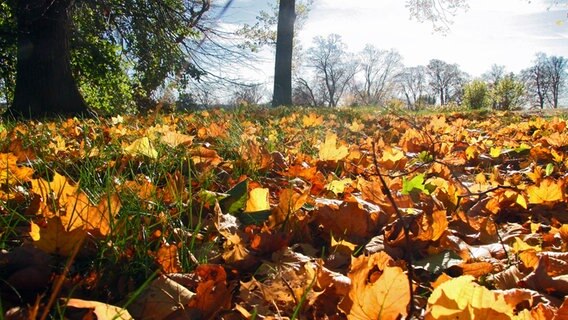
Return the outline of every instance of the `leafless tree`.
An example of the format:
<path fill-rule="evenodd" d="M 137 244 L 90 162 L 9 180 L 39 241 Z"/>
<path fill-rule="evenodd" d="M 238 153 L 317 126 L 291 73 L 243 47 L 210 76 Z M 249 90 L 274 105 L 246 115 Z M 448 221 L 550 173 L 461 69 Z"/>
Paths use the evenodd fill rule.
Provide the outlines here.
<path fill-rule="evenodd" d="M 547 103 L 553 108 L 558 108 L 559 99 L 566 82 L 566 70 L 568 63 L 567 58 L 556 56 L 548 56 L 543 53 L 537 53 L 533 66 L 521 72 L 522 78 L 528 91 L 528 98 L 533 101 L 536 106 L 543 109 Z"/>
<path fill-rule="evenodd" d="M 484 81 L 487 82 L 490 88 L 494 87 L 499 81 L 505 77 L 506 73 L 506 71 L 505 66 L 494 64 L 493 64 L 490 69 L 481 76 Z"/>
<path fill-rule="evenodd" d="M 232 101 L 236 105 L 258 105 L 265 95 L 264 90 L 262 84 L 254 83 L 249 84 L 244 84 L 238 87 L 233 93 Z"/>
<path fill-rule="evenodd" d="M 439 99 L 440 104 L 443 105 L 447 103 L 452 99 L 456 99 L 459 95 L 462 86 L 464 82 L 465 75 L 460 70 L 458 64 L 449 64 L 441 60 L 432 59 L 427 66 L 430 81 L 429 82 L 431 89 L 435 92 Z"/>
<path fill-rule="evenodd" d="M 314 71 L 316 75 L 316 79 L 324 84 L 325 89 L 323 94 L 325 103 L 331 107 L 336 107 L 351 80 L 355 75 L 357 68 L 355 61 L 346 50 L 346 46 L 342 41 L 340 36 L 336 34 L 330 34 L 327 38 L 319 37 L 314 38 L 314 46 L 308 50 L 307 56 L 308 64 Z"/>
<path fill-rule="evenodd" d="M 562 89 L 564 89 L 566 82 L 568 61 L 565 57 L 557 56 L 552 56 L 548 58 L 548 62 L 550 73 L 550 94 L 549 99 L 551 103 L 553 108 L 559 108 L 559 98 L 561 94 Z"/>
<path fill-rule="evenodd" d="M 405 99 L 409 108 L 415 110 L 419 108 L 420 98 L 427 93 L 428 86 L 427 75 L 427 71 L 426 67 L 422 66 L 417 66 L 415 67 L 408 67 L 403 70 L 397 77 L 397 81 L 401 92 Z"/>
<path fill-rule="evenodd" d="M 372 106 L 384 104 L 387 99 L 393 94 L 396 84 L 394 79 L 403 67 L 402 62 L 402 56 L 395 49 L 387 50 L 381 50 L 369 44 L 358 54 L 359 62 L 359 70 L 354 79 L 353 90 L 358 104 Z"/>
<path fill-rule="evenodd" d="M 533 101 L 535 105 L 542 109 L 544 108 L 551 87 L 550 76 L 550 68 L 547 56 L 540 52 L 536 57 L 534 65 L 529 68 L 522 71 L 521 76 L 527 90 L 529 100 Z"/>

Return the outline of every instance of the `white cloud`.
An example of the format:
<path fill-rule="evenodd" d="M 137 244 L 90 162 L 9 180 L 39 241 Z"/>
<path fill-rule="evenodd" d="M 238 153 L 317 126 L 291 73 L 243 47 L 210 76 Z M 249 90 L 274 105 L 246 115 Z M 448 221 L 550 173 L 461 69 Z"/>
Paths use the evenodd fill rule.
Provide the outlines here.
<path fill-rule="evenodd" d="M 384 49 L 396 48 L 402 54 L 407 65 L 425 64 L 431 59 L 435 58 L 459 64 L 463 70 L 473 75 L 478 75 L 487 70 L 494 63 L 506 65 L 509 71 L 518 71 L 529 66 L 536 52 L 542 51 L 551 54 L 568 56 L 568 47 L 566 43 L 568 32 L 568 25 L 560 26 L 556 24 L 557 20 L 566 18 L 565 10 L 547 10 L 548 6 L 544 1 L 508 0 L 470 0 L 468 12 L 459 12 L 448 35 L 434 34 L 430 24 L 411 20 L 404 1 L 396 0 L 360 0 L 351 2 L 335 0 L 320 0 L 315 2 L 307 23 L 298 35 L 305 48 L 311 45 L 311 40 L 314 36 L 332 33 L 340 34 L 352 52 L 360 50 L 368 43 Z"/>

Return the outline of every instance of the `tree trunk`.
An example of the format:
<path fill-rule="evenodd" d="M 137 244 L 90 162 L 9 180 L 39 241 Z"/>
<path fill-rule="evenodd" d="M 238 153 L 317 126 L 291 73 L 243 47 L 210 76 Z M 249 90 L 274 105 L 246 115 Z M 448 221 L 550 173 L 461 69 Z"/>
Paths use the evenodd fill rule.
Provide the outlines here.
<path fill-rule="evenodd" d="M 86 104 L 79 91 L 71 72 L 69 38 L 71 24 L 70 9 L 74 4 L 74 0 L 17 0 L 18 51 L 17 55 L 16 84 L 14 100 L 10 112 L 17 117 L 34 118 L 57 115 L 71 115 L 86 114 L 88 110 Z"/>
<path fill-rule="evenodd" d="M 295 0 L 281 0 L 279 7 L 277 33 L 276 54 L 275 63 L 274 88 L 272 106 L 288 105 L 292 105 L 292 66 L 293 44 L 295 13 Z"/>

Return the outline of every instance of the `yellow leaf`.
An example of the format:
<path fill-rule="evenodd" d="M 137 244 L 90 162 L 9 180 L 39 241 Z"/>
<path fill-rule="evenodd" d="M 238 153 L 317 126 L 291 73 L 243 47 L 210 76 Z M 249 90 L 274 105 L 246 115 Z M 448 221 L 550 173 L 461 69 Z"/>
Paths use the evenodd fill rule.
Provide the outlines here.
<path fill-rule="evenodd" d="M 349 130 L 356 133 L 361 131 L 364 127 L 364 124 L 360 123 L 355 120 L 353 120 L 353 121 L 348 127 Z"/>
<path fill-rule="evenodd" d="M 189 135 L 181 134 L 177 132 L 173 131 L 168 131 L 161 136 L 160 141 L 174 148 L 180 145 L 191 145 L 194 137 Z"/>
<path fill-rule="evenodd" d="M 47 181 L 41 178 L 37 179 L 32 179 L 31 183 L 33 192 L 41 197 L 40 200 L 40 209 L 37 213 L 44 216 L 47 218 L 53 217 L 55 215 L 59 214 L 60 210 L 66 206 L 70 198 L 76 195 L 79 189 L 70 181 L 65 177 L 56 172 L 55 172 L 51 181 Z"/>
<path fill-rule="evenodd" d="M 111 222 L 120 209 L 121 205 L 119 197 L 115 194 L 103 197 L 97 206 L 92 205 L 85 193 L 81 192 L 73 197 L 70 197 L 67 203 L 65 216 L 61 216 L 61 220 L 67 231 L 71 231 L 78 228 L 81 228 L 85 230 L 98 230 L 102 235 L 106 235 L 110 234 Z"/>
<path fill-rule="evenodd" d="M 305 127 L 311 127 L 321 125 L 323 122 L 323 116 L 319 116 L 319 118 L 316 113 L 311 113 L 308 115 L 304 116 L 302 120 L 304 128 Z"/>
<path fill-rule="evenodd" d="M 500 320 L 511 319 L 513 315 L 513 308 L 507 304 L 503 296 L 473 282 L 474 277 L 470 276 L 460 276 L 460 277 L 447 281 L 436 287 L 428 300 L 428 304 L 425 319 L 430 320 L 471 319 L 485 319 Z"/>
<path fill-rule="evenodd" d="M 466 158 L 467 160 L 471 160 L 477 158 L 479 152 L 478 151 L 477 147 L 473 145 L 471 145 L 467 147 L 465 152 L 466 154 Z"/>
<path fill-rule="evenodd" d="M 325 187 L 327 190 L 331 191 L 336 194 L 339 194 L 344 192 L 346 187 L 352 184 L 353 180 L 349 178 L 344 178 L 346 179 L 339 180 L 335 180 L 327 184 Z"/>
<path fill-rule="evenodd" d="M 562 201 L 563 199 L 563 191 L 564 187 L 562 182 L 551 179 L 545 179 L 540 182 L 539 186 L 535 185 L 528 186 L 526 190 L 528 194 L 529 199 L 529 203 L 534 204 L 543 204 Z"/>
<path fill-rule="evenodd" d="M 249 196 L 247 200 L 246 205 L 245 212 L 254 212 L 270 210 L 269 195 L 269 188 L 256 188 L 249 191 Z"/>
<path fill-rule="evenodd" d="M 538 252 L 543 251 L 541 250 L 543 249 L 538 246 L 532 246 L 528 244 L 518 237 L 515 237 L 515 242 L 512 247 L 514 253 L 517 253 L 530 250 Z"/>
<path fill-rule="evenodd" d="M 502 148 L 500 147 L 491 147 L 489 154 L 492 158 L 498 158 L 501 154 Z"/>
<path fill-rule="evenodd" d="M 319 160 L 326 161 L 337 161 L 341 160 L 346 157 L 349 153 L 347 147 L 343 145 L 337 147 L 337 135 L 331 132 L 328 132 L 324 144 L 320 147 L 319 154 Z"/>
<path fill-rule="evenodd" d="M 158 153 L 151 143 L 148 137 L 143 137 L 136 140 L 128 146 L 123 149 L 126 154 L 135 156 L 139 155 L 146 156 L 153 159 L 158 159 Z"/>

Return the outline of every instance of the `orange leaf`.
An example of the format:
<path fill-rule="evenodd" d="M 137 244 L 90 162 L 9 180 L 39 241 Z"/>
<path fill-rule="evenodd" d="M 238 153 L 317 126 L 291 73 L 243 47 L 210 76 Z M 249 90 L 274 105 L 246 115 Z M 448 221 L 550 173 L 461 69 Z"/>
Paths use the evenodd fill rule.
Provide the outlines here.
<path fill-rule="evenodd" d="M 227 286 L 225 270 L 221 266 L 215 265 L 199 265 L 195 272 L 199 279 L 199 283 L 196 290 L 196 296 L 192 298 L 188 305 L 190 311 L 197 311 L 199 315 L 198 319 L 211 319 L 222 310 L 230 308 L 231 300 L 231 292 Z"/>
<path fill-rule="evenodd" d="M 407 314 L 407 307 L 410 301 L 410 288 L 408 283 L 408 279 L 403 270 L 399 267 L 389 266 L 393 260 L 384 252 L 380 252 L 370 257 L 362 256 L 353 259 L 351 269 L 348 274 L 349 277 L 352 281 L 352 285 L 348 295 L 338 307 L 347 314 L 348 319 L 355 319 L 359 320 L 368 319 L 383 319 L 383 320 L 404 318 Z"/>
<path fill-rule="evenodd" d="M 158 250 L 155 255 L 156 263 L 160 266 L 164 273 L 179 273 L 183 271 L 181 265 L 178 254 L 178 247 L 174 245 L 167 244 L 163 244 Z"/>
<path fill-rule="evenodd" d="M 17 164 L 17 157 L 11 153 L 2 153 L 0 156 L 0 184 L 14 185 L 15 184 L 29 181 L 34 173 L 33 169 L 26 167 L 19 167 Z"/>

